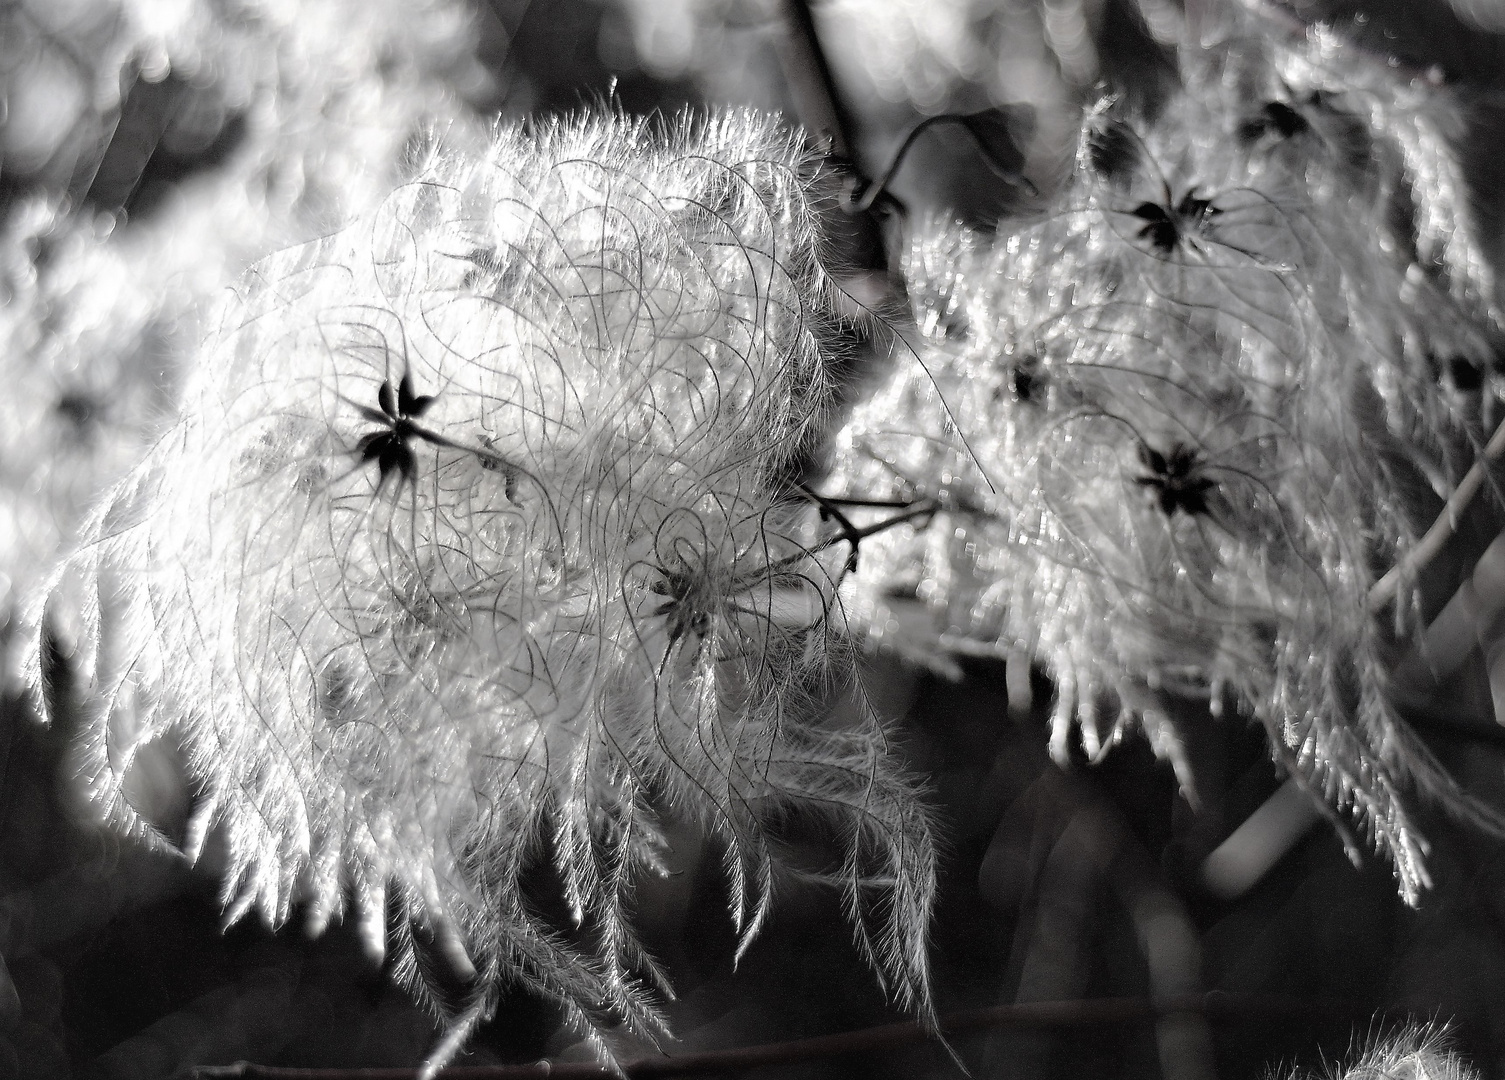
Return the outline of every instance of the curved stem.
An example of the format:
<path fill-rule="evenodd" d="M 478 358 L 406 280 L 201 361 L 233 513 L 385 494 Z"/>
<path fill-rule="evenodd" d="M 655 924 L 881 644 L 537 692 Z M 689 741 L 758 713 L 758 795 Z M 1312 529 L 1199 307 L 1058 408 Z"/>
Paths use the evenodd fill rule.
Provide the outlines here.
<path fill-rule="evenodd" d="M 967 131 L 992 169 L 1010 182 L 1032 196 L 1038 196 L 1039 191 L 1029 179 L 1021 174 L 1007 177 L 998 166 L 992 164 L 989 153 L 977 134 L 968 123 L 968 117 L 950 113 L 927 116 L 912 127 L 892 157 L 888 166 L 878 180 L 868 186 L 861 196 L 852 202 L 851 209 L 858 211 L 868 211 L 878 198 L 886 194 L 890 185 L 904 161 L 913 144 L 921 134 L 931 127 L 941 123 L 955 123 Z"/>

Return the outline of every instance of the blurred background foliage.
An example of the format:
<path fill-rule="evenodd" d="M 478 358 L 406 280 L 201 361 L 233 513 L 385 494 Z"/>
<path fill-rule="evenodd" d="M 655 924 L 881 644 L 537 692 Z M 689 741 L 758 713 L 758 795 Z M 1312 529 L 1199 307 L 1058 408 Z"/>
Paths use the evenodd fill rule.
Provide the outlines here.
<path fill-rule="evenodd" d="M 258 255 L 327 231 L 380 196 L 427 125 L 465 116 L 535 116 L 602 105 L 635 114 L 726 102 L 797 113 L 780 61 L 784 4 L 753 0 L 0 0 L 0 491 L 0 642 L 10 663 L 9 612 L 99 488 L 127 467 L 171 409 L 179 372 L 212 296 Z M 1328 829 L 1291 826 L 1272 866 L 1236 897 L 1206 887 L 1206 858 L 1281 786 L 1261 733 L 1235 717 L 1193 725 L 1202 807 L 1194 812 L 1144 744 L 1130 743 L 1094 766 L 1062 771 L 1046 755 L 1050 686 L 1024 663 L 966 662 L 957 681 L 876 661 L 868 671 L 874 700 L 898 724 L 900 752 L 929 779 L 946 849 L 933 949 L 940 1012 L 1008 1002 L 1218 991 L 1267 997 L 1275 1011 L 966 1035 L 955 1046 L 975 1077 L 1249 1077 L 1345 1055 L 1354 1039 L 1409 1017 L 1444 1021 L 1485 1076 L 1505 1076 L 1505 853 L 1499 843 L 1442 820 L 1425 820 L 1434 888 L 1417 910 L 1406 909 L 1382 860 L 1355 871 Z M 67 783 L 67 730 L 39 726 L 7 676 L 0 746 L 0 1077 L 171 1077 L 208 1062 L 374 1067 L 418 1063 L 436 1036 L 433 1024 L 369 965 L 348 925 L 312 941 L 245 922 L 222 934 L 209 880 L 97 830 Z M 1023 174 L 1047 191 L 1068 171 L 1082 105 L 1107 86 L 1133 99 L 1162 93 L 1184 12 L 1168 0 L 820 0 L 812 8 L 865 172 L 875 175 L 924 116 L 1002 107 Z M 770 927 L 737 969 L 715 861 L 690 833 L 674 837 L 670 876 L 642 883 L 638 919 L 681 994 L 669 1011 L 684 1050 L 752 1045 L 897 1020 L 853 950 L 833 893 L 789 884 Z M 1397 62 L 1450 87 L 1462 104 L 1457 140 L 1499 266 L 1505 129 L 1505 9 L 1491 1 L 1309 0 L 1289 7 L 1290 19 L 1332 21 L 1378 64 Z M 1464 634 L 1459 673 L 1434 686 L 1423 673 L 1407 684 L 1409 710 L 1437 753 L 1471 791 L 1505 807 L 1505 729 L 1496 724 L 1486 649 Z M 939 127 L 917 141 L 893 187 L 912 215 L 949 211 L 984 229 L 1008 217 L 1020 188 L 998 182 L 960 131 Z M 576 1058 L 545 1004 L 514 996 L 474 1041 L 467 1064 Z M 957 1075 L 942 1048 L 927 1046 L 762 1070 L 767 1077 Z M 183 821 L 189 808 L 170 749 L 138 762 L 138 797 L 157 822 Z M 1437 591 L 1445 599 L 1500 528 L 1497 517 L 1470 522 Z"/>

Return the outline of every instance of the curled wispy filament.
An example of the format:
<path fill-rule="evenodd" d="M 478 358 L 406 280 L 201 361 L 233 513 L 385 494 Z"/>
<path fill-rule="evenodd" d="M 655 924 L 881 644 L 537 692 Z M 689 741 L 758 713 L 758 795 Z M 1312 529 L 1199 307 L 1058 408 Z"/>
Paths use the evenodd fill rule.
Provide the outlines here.
<path fill-rule="evenodd" d="M 661 1028 L 651 997 L 664 978 L 637 940 L 627 908 L 634 877 L 653 868 L 661 814 L 688 816 L 720 843 L 743 948 L 767 917 L 778 850 L 766 824 L 794 805 L 831 824 L 853 931 L 899 1001 L 929 1010 L 924 938 L 933 882 L 931 838 L 911 783 L 888 757 L 879 723 L 865 706 L 844 726 L 823 720 L 828 695 L 853 683 L 852 658 L 837 637 L 833 581 L 822 557 L 841 540 L 811 525 L 810 505 L 781 479 L 810 448 L 828 408 L 836 306 L 819 260 L 817 216 L 831 186 L 791 135 L 757 115 L 727 114 L 660 127 L 619 118 L 574 121 L 438 146 L 375 215 L 324 241 L 262 262 L 227 305 L 193 375 L 183 415 L 138 471 L 111 492 L 53 585 L 52 609 L 77 608 L 91 698 L 79 769 L 115 824 L 154 837 L 125 794 L 133 749 L 163 737 L 182 745 L 197 800 L 186 843 L 191 855 L 214 833 L 228 852 L 223 888 L 231 919 L 253 909 L 275 925 L 302 903 L 316 927 L 353 905 L 374 949 L 391 940 L 397 974 L 451 1021 L 433 1062 L 450 1057 L 506 985 L 522 984 L 561 1003 L 569 1022 L 609 1058 L 608 1038 L 653 1040 Z M 554 927 L 525 901 L 521 882 L 542 863 L 554 865 L 576 926 Z M 425 978 L 437 953 L 460 978 L 459 998 Z M 382 934 L 389 898 L 406 916 Z"/>

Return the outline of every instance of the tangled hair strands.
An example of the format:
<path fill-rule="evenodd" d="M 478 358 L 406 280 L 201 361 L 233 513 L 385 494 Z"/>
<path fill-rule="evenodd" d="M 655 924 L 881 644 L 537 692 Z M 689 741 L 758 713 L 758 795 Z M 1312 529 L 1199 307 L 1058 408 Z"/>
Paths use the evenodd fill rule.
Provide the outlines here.
<path fill-rule="evenodd" d="M 817 716 L 828 693 L 851 683 L 854 658 L 831 626 L 836 587 L 821 554 L 855 538 L 824 534 L 784 476 L 813 443 L 828 408 L 837 316 L 815 220 L 836 187 L 787 131 L 752 113 L 725 113 L 658 126 L 608 116 L 436 140 L 379 210 L 326 240 L 263 261 L 228 301 L 191 380 L 182 419 L 96 512 L 49 588 L 51 611 L 77 610 L 80 672 L 96 686 L 79 760 L 99 806 L 117 827 L 163 843 L 123 794 L 133 752 L 156 738 L 180 743 L 199 798 L 188 829 L 191 854 L 215 833 L 230 853 L 223 880 L 228 922 L 252 911 L 278 926 L 302 903 L 316 929 L 351 908 L 373 952 L 381 950 L 388 897 L 405 915 L 391 935 L 393 973 L 448 1022 L 428 1069 L 451 1057 L 511 984 L 549 997 L 606 1062 L 620 1041 L 652 1044 L 664 1030 L 652 998 L 668 984 L 632 930 L 632 881 L 652 868 L 660 813 L 694 819 L 721 843 L 740 955 L 767 920 L 780 853 L 767 826 L 798 806 L 826 821 L 842 847 L 842 889 L 856 939 L 897 1001 L 930 1017 L 925 937 L 934 887 L 932 839 L 912 781 L 887 757 L 883 730 L 869 708 L 839 729 Z M 554 864 L 576 925 L 567 934 L 527 908 L 520 881 L 539 862 Z M 774 611 L 790 592 L 808 616 L 791 622 Z"/>

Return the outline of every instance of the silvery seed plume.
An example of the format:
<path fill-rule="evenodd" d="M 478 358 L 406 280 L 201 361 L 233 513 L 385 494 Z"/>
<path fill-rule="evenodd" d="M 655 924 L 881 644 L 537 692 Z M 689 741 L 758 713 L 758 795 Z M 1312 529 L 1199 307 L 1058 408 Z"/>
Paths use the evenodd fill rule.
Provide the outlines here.
<path fill-rule="evenodd" d="M 1334 1064 L 1318 1074 L 1294 1070 L 1282 1074 L 1285 1080 L 1301 1080 L 1320 1075 L 1332 1080 L 1473 1080 L 1481 1074 L 1452 1047 L 1450 1037 L 1445 1029 L 1434 1025 L 1412 1024 L 1391 1035 L 1371 1038 L 1349 1065 Z"/>
<path fill-rule="evenodd" d="M 1425 885 L 1424 846 L 1401 799 L 1408 785 L 1497 830 L 1499 820 L 1467 800 L 1393 711 L 1385 696 L 1387 649 L 1417 626 L 1415 576 L 1402 561 L 1477 456 L 1488 433 L 1478 391 L 1488 372 L 1495 287 L 1472 239 L 1456 165 L 1431 115 L 1446 113 L 1435 93 L 1361 67 L 1325 35 L 1289 42 L 1244 17 L 1230 18 L 1222 44 L 1183 50 L 1183 90 L 1152 120 L 1126 114 L 1110 99 L 1087 112 L 1075 177 L 1043 215 L 993 239 L 938 222 L 918 230 L 907 264 L 920 341 L 838 435 L 831 494 L 935 503 L 935 519 L 872 538 L 847 589 L 849 614 L 871 642 L 932 659 L 949 651 L 1035 654 L 1058 684 L 1051 748 L 1064 762 L 1074 730 L 1093 759 L 1132 725 L 1141 727 L 1195 797 L 1167 697 L 1202 698 L 1218 714 L 1228 699 L 1267 728 L 1274 754 L 1323 804 L 1351 810 L 1391 858 L 1408 901 Z M 1376 579 L 1400 563 L 1399 601 L 1377 603 Z M 904 596 L 922 601 L 930 615 L 918 632 L 902 618 Z"/>
<path fill-rule="evenodd" d="M 123 793 L 134 753 L 155 739 L 181 746 L 197 799 L 182 849 L 196 859 L 208 838 L 225 849 L 224 896 L 230 921 L 253 909 L 276 926 L 301 902 L 315 928 L 351 910 L 379 950 L 389 901 L 407 916 L 389 935 L 396 974 L 450 1023 L 430 1067 L 449 1059 L 506 986 L 523 986 L 553 999 L 605 1058 L 608 1037 L 652 1039 L 660 1026 L 650 991 L 668 989 L 629 919 L 634 877 L 652 868 L 660 814 L 697 820 L 720 842 L 732 914 L 745 948 L 768 913 L 776 849 L 766 825 L 794 814 L 823 820 L 842 841 L 838 877 L 858 940 L 898 1000 L 926 1010 L 925 922 L 933 885 L 931 840 L 910 784 L 886 758 L 882 732 L 869 712 L 842 726 L 820 722 L 821 702 L 853 674 L 827 623 L 834 591 L 820 552 L 842 557 L 783 478 L 817 433 L 828 400 L 834 300 L 818 258 L 817 212 L 828 184 L 795 138 L 764 118 L 739 112 L 659 127 L 620 118 L 579 119 L 434 149 L 375 215 L 325 240 L 263 261 L 230 299 L 193 375 L 183 415 L 139 469 L 109 493 L 56 579 L 51 610 L 79 612 L 79 665 L 88 686 L 80 767 L 98 805 L 120 829 L 155 838 Z M 574 912 L 574 927 L 551 927 L 524 902 L 521 878 L 551 862 Z M 447 995 L 428 974 L 447 965 L 465 989 Z"/>
<path fill-rule="evenodd" d="M 204 330 L 202 311 L 251 262 L 270 251 L 322 234 L 366 211 L 390 190 L 406 143 L 424 124 L 457 114 L 450 78 L 470 60 L 466 18 L 459 4 L 441 0 L 423 4 L 323 0 L 295 5 L 84 1 L 62 10 L 42 0 L 29 0 L 0 9 L 0 89 L 10 110 L 0 130 L 0 165 L 13 181 L 0 199 L 0 377 L 8 388 L 0 406 L 0 547 L 0 685 L 13 686 L 13 600 L 55 561 L 100 493 L 137 463 L 174 413 L 185 366 Z M 168 185 L 151 168 L 164 162 L 184 173 Z"/>

